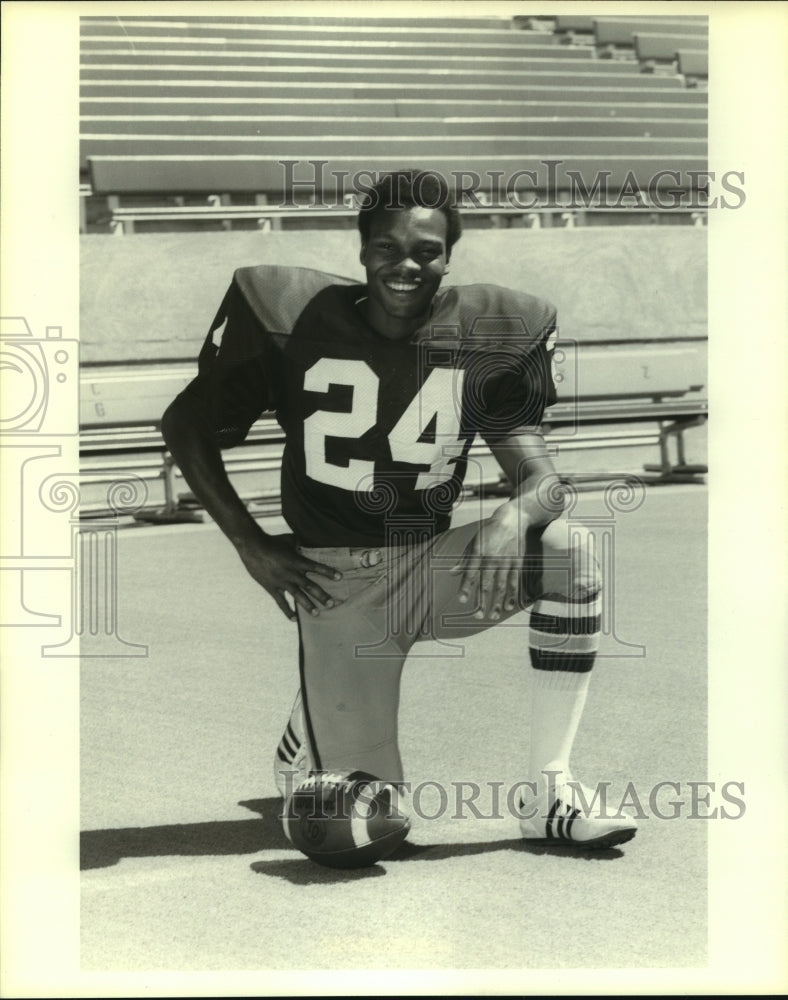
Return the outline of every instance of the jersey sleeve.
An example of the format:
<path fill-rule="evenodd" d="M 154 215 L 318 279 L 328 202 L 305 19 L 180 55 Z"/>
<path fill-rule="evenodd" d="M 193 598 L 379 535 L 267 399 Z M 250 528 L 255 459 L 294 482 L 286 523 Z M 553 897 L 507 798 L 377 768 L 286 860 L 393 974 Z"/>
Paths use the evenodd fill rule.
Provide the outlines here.
<path fill-rule="evenodd" d="M 235 279 L 227 292 L 200 351 L 197 376 L 183 391 L 200 402 L 215 431 L 220 448 L 229 448 L 241 443 L 262 413 L 273 408 L 270 366 L 270 350 L 266 334 Z"/>
<path fill-rule="evenodd" d="M 519 431 L 538 429 L 543 421 L 545 409 L 556 402 L 557 396 L 553 375 L 553 351 L 557 333 L 557 319 L 555 307 L 546 301 L 527 295 L 507 291 L 496 303 L 496 315 L 488 315 L 476 324 L 475 337 L 482 345 L 475 353 L 476 358 L 470 384 L 470 412 L 475 415 L 475 428 L 488 442 L 493 443 Z"/>

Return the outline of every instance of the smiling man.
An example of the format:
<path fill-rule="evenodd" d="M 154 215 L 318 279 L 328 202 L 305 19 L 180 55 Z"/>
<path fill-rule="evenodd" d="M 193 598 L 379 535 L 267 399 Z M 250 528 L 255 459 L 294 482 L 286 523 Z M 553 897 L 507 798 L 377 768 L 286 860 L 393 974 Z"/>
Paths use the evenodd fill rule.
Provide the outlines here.
<path fill-rule="evenodd" d="M 366 271 L 368 292 L 362 303 L 362 309 L 370 325 L 382 336 L 394 340 L 410 337 L 416 328 L 428 320 L 435 295 L 447 270 L 451 247 L 459 236 L 459 220 L 436 209 L 415 205 L 408 210 L 396 211 L 366 212 L 361 215 L 362 250 L 359 258 Z M 376 192 L 374 197 L 382 201 L 388 195 Z M 398 196 L 396 191 L 391 191 L 392 199 Z"/>
<path fill-rule="evenodd" d="M 550 354 L 556 327 L 555 308 L 529 293 L 484 284 L 440 289 L 462 227 L 445 182 L 435 174 L 401 171 L 384 176 L 367 196 L 358 217 L 366 285 L 310 270 L 267 266 L 237 270 L 201 352 L 198 376 L 166 411 L 161 429 L 189 485 L 236 549 L 245 568 L 300 630 L 300 690 L 276 756 L 277 783 L 285 796 L 308 770 L 364 771 L 390 783 L 403 780 L 397 732 L 400 678 L 412 644 L 425 639 L 464 640 L 528 608 L 522 655 L 531 675 L 530 760 L 522 771 L 532 790 L 519 823 L 530 842 L 604 848 L 632 839 L 636 824 L 625 816 L 607 817 L 582 808 L 569 769 L 570 752 L 581 717 L 599 638 L 601 581 L 587 533 L 562 517 L 562 493 L 539 428 L 544 410 L 555 398 Z M 282 509 L 292 534 L 269 536 L 249 513 L 225 473 L 220 450 L 243 440 L 254 421 L 265 411 L 274 412 L 287 437 L 282 464 Z M 481 523 L 451 527 L 452 510 L 460 494 L 472 443 L 482 437 L 512 484 L 512 496 Z"/>

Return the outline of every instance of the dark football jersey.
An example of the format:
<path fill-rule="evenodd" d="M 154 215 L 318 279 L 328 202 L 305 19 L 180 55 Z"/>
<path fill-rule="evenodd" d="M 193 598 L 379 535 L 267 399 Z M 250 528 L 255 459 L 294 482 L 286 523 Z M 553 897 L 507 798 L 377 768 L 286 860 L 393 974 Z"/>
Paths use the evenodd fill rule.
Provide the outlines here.
<path fill-rule="evenodd" d="M 448 527 L 452 509 L 460 493 L 469 450 L 477 433 L 491 444 L 518 429 L 538 426 L 545 407 L 555 400 L 550 358 L 556 313 L 551 304 L 527 294 L 488 285 L 449 287 L 437 293 L 429 321 L 408 340 L 386 340 L 369 325 L 359 304 L 367 294 L 363 284 L 308 269 L 262 266 L 237 270 L 201 352 L 198 376 L 185 391 L 200 394 L 210 410 L 221 447 L 240 444 L 253 424 L 266 410 L 274 413 L 285 434 L 281 484 L 283 515 L 300 543 L 309 546 L 358 546 L 387 544 L 397 534 L 432 534 Z"/>

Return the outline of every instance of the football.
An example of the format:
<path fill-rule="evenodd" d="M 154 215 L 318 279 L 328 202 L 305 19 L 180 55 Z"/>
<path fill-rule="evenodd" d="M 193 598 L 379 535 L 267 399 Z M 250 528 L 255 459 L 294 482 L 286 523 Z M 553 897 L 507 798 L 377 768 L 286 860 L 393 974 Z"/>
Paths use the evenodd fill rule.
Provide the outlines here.
<path fill-rule="evenodd" d="M 315 771 L 293 791 L 286 803 L 283 818 L 284 831 L 289 841 L 312 861 L 327 867 L 349 869 L 370 866 L 391 854 L 405 840 L 410 828 L 410 821 L 399 809 L 399 794 L 395 786 L 364 772 L 356 771 L 340 774 Z"/>

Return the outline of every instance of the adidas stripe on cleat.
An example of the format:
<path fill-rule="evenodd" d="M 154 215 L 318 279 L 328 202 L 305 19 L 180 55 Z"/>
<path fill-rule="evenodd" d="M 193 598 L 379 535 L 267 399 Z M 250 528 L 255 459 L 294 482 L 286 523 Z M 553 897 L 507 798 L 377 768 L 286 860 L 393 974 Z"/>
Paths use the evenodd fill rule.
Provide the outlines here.
<path fill-rule="evenodd" d="M 600 805 L 591 791 L 572 779 L 571 775 L 559 766 L 548 765 L 544 770 L 546 780 L 540 794 L 529 803 L 520 800 L 520 827 L 522 835 L 529 845 L 599 850 L 629 842 L 637 833 L 637 824 L 631 817 L 618 814 L 608 815 L 603 801 Z"/>
<path fill-rule="evenodd" d="M 296 787 L 304 781 L 313 766 L 306 739 L 301 694 L 299 690 L 293 705 L 288 723 L 277 747 L 274 758 L 274 779 L 280 795 L 284 798 Z"/>

